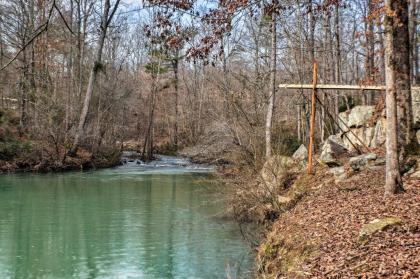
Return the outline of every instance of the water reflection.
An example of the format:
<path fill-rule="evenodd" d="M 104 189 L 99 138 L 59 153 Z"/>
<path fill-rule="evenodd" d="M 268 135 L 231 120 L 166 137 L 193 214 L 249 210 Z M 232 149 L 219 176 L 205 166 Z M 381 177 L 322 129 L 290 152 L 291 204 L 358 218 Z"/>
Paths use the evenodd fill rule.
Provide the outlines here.
<path fill-rule="evenodd" d="M 221 208 L 219 203 L 203 203 L 212 197 L 208 190 L 208 184 L 196 180 L 203 176 L 199 174 L 143 174 L 140 179 L 127 178 L 123 172 L 104 171 L 87 174 L 0 176 L 0 185 L 8 185 L 0 189 L 0 278 L 152 278 L 224 278 L 226 274 L 226 266 L 235 264 L 240 259 L 244 259 L 242 265 L 247 267 L 251 266 L 251 255 L 233 223 L 218 220 L 212 217 Z"/>

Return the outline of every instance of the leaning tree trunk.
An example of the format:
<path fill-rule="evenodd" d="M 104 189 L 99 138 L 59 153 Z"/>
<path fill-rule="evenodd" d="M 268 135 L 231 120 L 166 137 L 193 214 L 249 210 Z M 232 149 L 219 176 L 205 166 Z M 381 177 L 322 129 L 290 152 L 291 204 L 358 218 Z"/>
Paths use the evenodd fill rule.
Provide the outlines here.
<path fill-rule="evenodd" d="M 274 107 L 274 103 L 276 87 L 276 69 L 277 65 L 276 61 L 277 51 L 277 41 L 276 16 L 276 12 L 277 0 L 273 0 L 272 5 L 273 3 L 273 8 L 271 16 L 271 46 L 270 69 L 270 90 L 268 102 L 267 106 L 266 123 L 265 131 L 266 149 L 266 158 L 270 157 L 272 153 L 271 138 L 272 119 Z"/>
<path fill-rule="evenodd" d="M 394 194 L 403 191 L 403 187 L 399 169 L 399 136 L 401 132 L 398 123 L 404 123 L 404 110 L 401 115 L 402 121 L 398 119 L 397 104 L 397 96 L 405 100 L 404 95 L 409 94 L 410 80 L 410 76 L 397 71 L 404 70 L 404 66 L 397 63 L 406 63 L 404 57 L 407 46 L 398 44 L 405 41 L 401 37 L 405 36 L 402 25 L 409 23 L 400 17 L 407 11 L 407 4 L 406 0 L 386 0 L 385 3 L 386 14 L 384 23 L 385 27 L 385 52 L 386 102 L 387 129 L 386 134 L 386 175 L 385 194 Z M 406 88 L 407 84 L 404 79 L 408 79 L 408 88 Z M 404 109 L 405 105 L 401 106 Z"/>
<path fill-rule="evenodd" d="M 110 0 L 105 0 L 104 10 L 101 21 L 101 31 L 99 39 L 96 50 L 94 61 L 92 68 L 90 72 L 89 80 L 84 101 L 82 110 L 72 147 L 69 152 L 70 155 L 74 155 L 77 151 L 81 139 L 83 135 L 90 103 L 93 93 L 95 84 L 98 74 L 101 69 L 102 52 L 106 36 L 107 30 L 112 19 L 119 4 L 120 0 L 117 0 L 110 15 Z"/>

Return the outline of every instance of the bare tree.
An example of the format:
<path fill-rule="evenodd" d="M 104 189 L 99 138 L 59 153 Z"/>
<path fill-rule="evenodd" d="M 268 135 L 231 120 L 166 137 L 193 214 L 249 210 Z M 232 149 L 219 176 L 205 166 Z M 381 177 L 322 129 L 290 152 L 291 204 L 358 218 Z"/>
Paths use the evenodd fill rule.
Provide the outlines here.
<path fill-rule="evenodd" d="M 277 0 L 272 0 L 271 23 L 271 42 L 270 65 L 270 89 L 267 106 L 266 122 L 265 131 L 266 154 L 265 154 L 267 158 L 271 156 L 272 151 L 271 142 L 271 138 L 272 118 L 273 114 L 275 97 L 276 87 L 277 62 L 277 23 L 276 19 L 277 15 Z"/>
<path fill-rule="evenodd" d="M 98 74 L 102 67 L 102 56 L 103 48 L 107 33 L 107 30 L 114 16 L 119 4 L 120 0 L 117 0 L 111 11 L 111 5 L 110 0 L 105 0 L 103 13 L 101 18 L 100 35 L 99 40 L 97 44 L 95 56 L 93 64 L 90 73 L 88 85 L 84 101 L 83 106 L 78 125 L 76 134 L 73 143 L 72 147 L 69 152 L 70 155 L 74 155 L 77 151 L 81 139 L 83 135 L 85 125 L 90 103 L 94 89 L 95 84 Z"/>
<path fill-rule="evenodd" d="M 402 140 L 399 136 L 403 132 L 408 132 L 408 130 L 402 131 L 397 123 L 401 123 L 403 128 L 407 129 L 405 120 L 406 114 L 405 110 L 407 97 L 410 93 L 410 86 L 409 63 L 407 58 L 409 41 L 408 32 L 408 6 L 406 0 L 385 0 L 385 19 L 384 23 L 385 27 L 385 44 L 386 62 L 385 66 L 386 82 L 386 112 L 387 120 L 386 143 L 386 175 L 385 194 L 394 194 L 403 191 L 403 186 L 400 174 L 399 163 L 399 154 L 401 150 Z M 401 113 L 398 118 L 397 107 L 401 108 Z M 399 103 L 396 98 L 402 98 Z"/>
<path fill-rule="evenodd" d="M 411 35 L 412 57 L 413 65 L 412 69 L 413 83 L 418 84 L 420 84 L 419 63 L 419 55 L 418 34 L 417 30 L 418 24 L 418 10 L 420 5 L 419 5 L 417 0 L 411 0 L 411 11 L 410 15 L 411 29 Z"/>

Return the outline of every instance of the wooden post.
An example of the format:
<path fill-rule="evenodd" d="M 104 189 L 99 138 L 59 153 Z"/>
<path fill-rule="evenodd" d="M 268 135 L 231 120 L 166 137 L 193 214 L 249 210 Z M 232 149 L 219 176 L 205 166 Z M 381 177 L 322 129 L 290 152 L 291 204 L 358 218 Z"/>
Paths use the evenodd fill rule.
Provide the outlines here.
<path fill-rule="evenodd" d="M 315 122 L 316 106 L 317 80 L 317 76 L 318 66 L 316 61 L 314 61 L 313 68 L 313 87 L 311 99 L 311 106 L 310 127 L 310 136 L 309 140 L 308 157 L 308 174 L 313 174 L 313 163 L 314 141 L 314 136 Z"/>

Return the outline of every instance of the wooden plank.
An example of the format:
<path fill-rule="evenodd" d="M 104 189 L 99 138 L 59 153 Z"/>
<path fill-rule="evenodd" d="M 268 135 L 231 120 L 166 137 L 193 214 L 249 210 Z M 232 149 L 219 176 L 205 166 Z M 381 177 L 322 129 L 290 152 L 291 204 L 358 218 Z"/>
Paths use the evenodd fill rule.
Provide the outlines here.
<path fill-rule="evenodd" d="M 317 84 L 315 89 L 336 90 L 362 90 L 366 91 L 379 90 L 385 90 L 387 86 L 381 85 L 348 85 L 328 84 Z M 313 85 L 311 84 L 279 84 L 279 88 L 288 89 L 313 89 Z M 416 86 L 415 86 L 410 89 L 414 90 L 420 90 L 420 87 Z"/>

